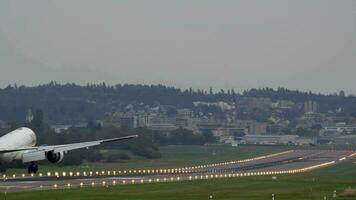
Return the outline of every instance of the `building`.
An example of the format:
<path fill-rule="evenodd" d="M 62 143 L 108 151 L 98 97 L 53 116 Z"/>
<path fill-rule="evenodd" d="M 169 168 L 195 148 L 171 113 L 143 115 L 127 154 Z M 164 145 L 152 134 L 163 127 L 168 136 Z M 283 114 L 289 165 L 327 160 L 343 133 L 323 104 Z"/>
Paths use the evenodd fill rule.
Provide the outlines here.
<path fill-rule="evenodd" d="M 314 101 L 308 101 L 304 102 L 304 113 L 319 113 L 320 111 L 320 106 L 318 102 Z"/>
<path fill-rule="evenodd" d="M 356 145 L 356 135 L 343 135 L 345 136 L 341 136 L 334 138 L 334 143 L 338 145 Z"/>
<path fill-rule="evenodd" d="M 175 125 L 180 128 L 189 129 L 187 130 L 192 130 L 193 126 L 192 128 L 192 119 L 190 118 L 176 118 L 175 121 L 174 125 Z"/>
<path fill-rule="evenodd" d="M 146 113 L 139 113 L 137 116 L 137 126 L 140 127 L 145 127 L 149 126 L 149 123 L 150 115 Z"/>
<path fill-rule="evenodd" d="M 245 135 L 242 139 L 241 143 L 250 144 L 285 144 L 283 145 L 292 144 L 296 144 L 297 142 L 298 136 L 296 135 Z"/>
<path fill-rule="evenodd" d="M 248 130 L 248 134 L 258 135 L 259 134 L 266 134 L 267 132 L 267 123 L 254 121 L 255 120 L 237 120 L 233 123 L 239 128 L 247 128 Z"/>
<path fill-rule="evenodd" d="M 222 126 L 221 122 L 214 120 L 206 120 L 200 119 L 196 119 L 193 121 L 193 125 L 194 124 L 199 128 L 197 129 L 203 130 L 205 129 L 210 130 L 214 130 Z"/>
<path fill-rule="evenodd" d="M 245 108 L 252 109 L 256 108 L 263 109 L 267 109 L 271 107 L 272 106 L 272 102 L 271 99 L 267 98 L 263 98 L 247 97 L 241 97 L 237 99 L 236 104 L 238 108 Z"/>
<path fill-rule="evenodd" d="M 301 137 L 297 138 L 296 143 L 294 144 L 299 145 L 315 145 L 316 143 L 315 139 L 309 138 L 299 138 Z"/>
<path fill-rule="evenodd" d="M 196 107 L 202 105 L 210 106 L 214 106 L 222 110 L 223 111 L 232 110 L 236 107 L 231 103 L 221 101 L 217 102 L 202 102 L 196 101 L 198 102 L 193 102 L 194 106 Z"/>
<path fill-rule="evenodd" d="M 257 122 L 254 121 L 250 126 L 249 129 L 249 134 L 253 134 L 257 135 L 262 134 L 266 134 L 267 132 L 267 123 Z"/>
<path fill-rule="evenodd" d="M 246 135 L 248 133 L 248 129 L 244 128 L 228 127 L 220 127 L 214 130 L 213 131 L 214 136 L 221 138 L 224 137 L 230 137 L 230 136 L 235 138 L 236 140 L 235 135 L 238 134 L 238 135 L 242 134 Z"/>
<path fill-rule="evenodd" d="M 54 131 L 56 133 L 61 133 L 68 130 L 68 129 L 72 127 L 79 128 L 83 128 L 88 127 L 88 123 L 82 122 L 84 123 L 72 124 L 59 124 L 51 125 L 51 127 Z"/>
<path fill-rule="evenodd" d="M 119 119 L 119 123 L 121 128 L 132 129 L 137 128 L 137 117 L 133 115 L 127 115 L 125 116 L 121 116 Z"/>
<path fill-rule="evenodd" d="M 296 127 L 299 128 L 304 128 L 308 129 L 313 127 L 315 125 L 320 125 L 321 123 L 321 115 L 317 113 L 309 112 L 304 114 L 303 115 L 303 116 L 297 119 L 297 123 Z"/>
<path fill-rule="evenodd" d="M 194 112 L 190 109 L 177 109 L 177 115 L 182 118 L 192 118 L 194 114 Z"/>
<path fill-rule="evenodd" d="M 322 127 L 322 132 L 323 134 L 327 134 L 344 133 L 350 134 L 352 133 L 356 133 L 356 126 L 347 125 L 346 123 L 336 123 L 335 126 L 328 126 Z"/>
<path fill-rule="evenodd" d="M 62 131 L 67 131 L 71 126 L 72 128 L 72 125 L 52 125 L 51 127 L 54 131 L 54 132 L 58 134 L 64 132 Z"/>
<path fill-rule="evenodd" d="M 295 105 L 295 103 L 291 101 L 287 100 L 279 100 L 274 103 L 272 103 L 272 107 L 275 108 L 286 109 L 290 109 L 294 107 Z"/>
<path fill-rule="evenodd" d="M 168 132 L 178 129 L 178 127 L 173 124 L 167 123 L 161 123 L 157 124 L 150 124 L 149 128 L 155 131 L 159 131 Z"/>

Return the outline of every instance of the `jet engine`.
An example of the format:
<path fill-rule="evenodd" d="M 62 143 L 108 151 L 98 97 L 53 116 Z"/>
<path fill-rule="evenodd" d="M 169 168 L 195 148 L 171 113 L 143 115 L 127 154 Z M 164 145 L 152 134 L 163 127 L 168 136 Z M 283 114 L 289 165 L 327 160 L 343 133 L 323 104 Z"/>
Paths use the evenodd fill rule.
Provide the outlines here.
<path fill-rule="evenodd" d="M 58 152 L 56 153 L 52 151 L 50 151 L 46 153 L 46 156 L 49 162 L 50 161 L 52 163 L 58 163 L 62 161 L 64 156 L 64 153 L 62 152 Z"/>

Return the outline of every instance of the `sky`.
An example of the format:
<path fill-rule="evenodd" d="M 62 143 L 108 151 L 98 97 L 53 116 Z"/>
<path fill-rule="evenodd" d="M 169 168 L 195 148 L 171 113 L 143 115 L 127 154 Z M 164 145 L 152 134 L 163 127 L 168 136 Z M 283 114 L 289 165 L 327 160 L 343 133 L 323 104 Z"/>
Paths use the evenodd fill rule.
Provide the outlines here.
<path fill-rule="evenodd" d="M 105 82 L 112 85 L 117 83 L 162 84 L 183 88 L 222 89 L 234 89 L 238 91 L 251 88 L 278 87 L 325 93 L 331 93 L 343 90 L 347 93 L 356 94 L 356 1 L 352 0 L 259 0 L 141 0 L 103 0 L 99 1 L 87 0 L 33 0 L 29 1 L 11 0 L 0 0 L 0 87 L 5 87 L 9 84 L 26 85 L 31 86 L 56 81 L 60 83 L 72 82 L 80 84 Z"/>

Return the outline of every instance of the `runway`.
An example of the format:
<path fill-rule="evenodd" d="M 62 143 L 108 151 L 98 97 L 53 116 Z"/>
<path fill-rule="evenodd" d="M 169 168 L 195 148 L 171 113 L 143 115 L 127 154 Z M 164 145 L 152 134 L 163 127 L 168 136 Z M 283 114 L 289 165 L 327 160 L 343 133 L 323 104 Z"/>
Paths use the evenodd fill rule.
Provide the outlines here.
<path fill-rule="evenodd" d="M 248 176 L 273 176 L 281 174 L 288 174 L 301 173 L 322 167 L 338 163 L 356 156 L 355 151 L 343 151 L 339 150 L 335 151 L 327 150 L 291 150 L 283 152 L 241 160 L 231 161 L 220 163 L 214 163 L 206 165 L 194 166 L 181 168 L 161 169 L 152 169 L 113 171 L 115 170 L 104 171 L 63 172 L 52 174 L 40 174 L 33 176 L 18 176 L 4 177 L 0 184 L 0 191 L 5 192 L 28 191 L 34 190 L 57 189 L 62 188 L 108 186 L 117 185 L 180 181 L 190 181 L 200 179 L 227 178 L 234 178 Z"/>

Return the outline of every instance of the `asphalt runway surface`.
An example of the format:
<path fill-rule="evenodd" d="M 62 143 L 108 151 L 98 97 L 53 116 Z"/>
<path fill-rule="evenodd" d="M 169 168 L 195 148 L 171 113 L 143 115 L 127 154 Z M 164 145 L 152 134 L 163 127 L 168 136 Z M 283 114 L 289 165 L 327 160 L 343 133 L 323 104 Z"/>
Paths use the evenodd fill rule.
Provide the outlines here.
<path fill-rule="evenodd" d="M 181 181 L 230 177 L 265 175 L 273 176 L 279 174 L 288 174 L 305 172 L 316 168 L 338 163 L 356 156 L 355 151 L 350 151 L 338 150 L 334 151 L 330 150 L 291 150 L 274 154 L 236 161 L 230 161 L 222 163 L 216 163 L 200 166 L 195 166 L 187 168 L 173 169 L 157 169 L 148 171 L 138 170 L 116 171 L 84 172 L 86 173 L 71 174 L 43 175 L 12 177 L 4 177 L 0 184 L 0 192 L 11 192 L 52 189 L 56 189 L 80 187 L 90 187 L 103 186 L 107 187 L 115 185 L 151 183 L 164 182 Z"/>

